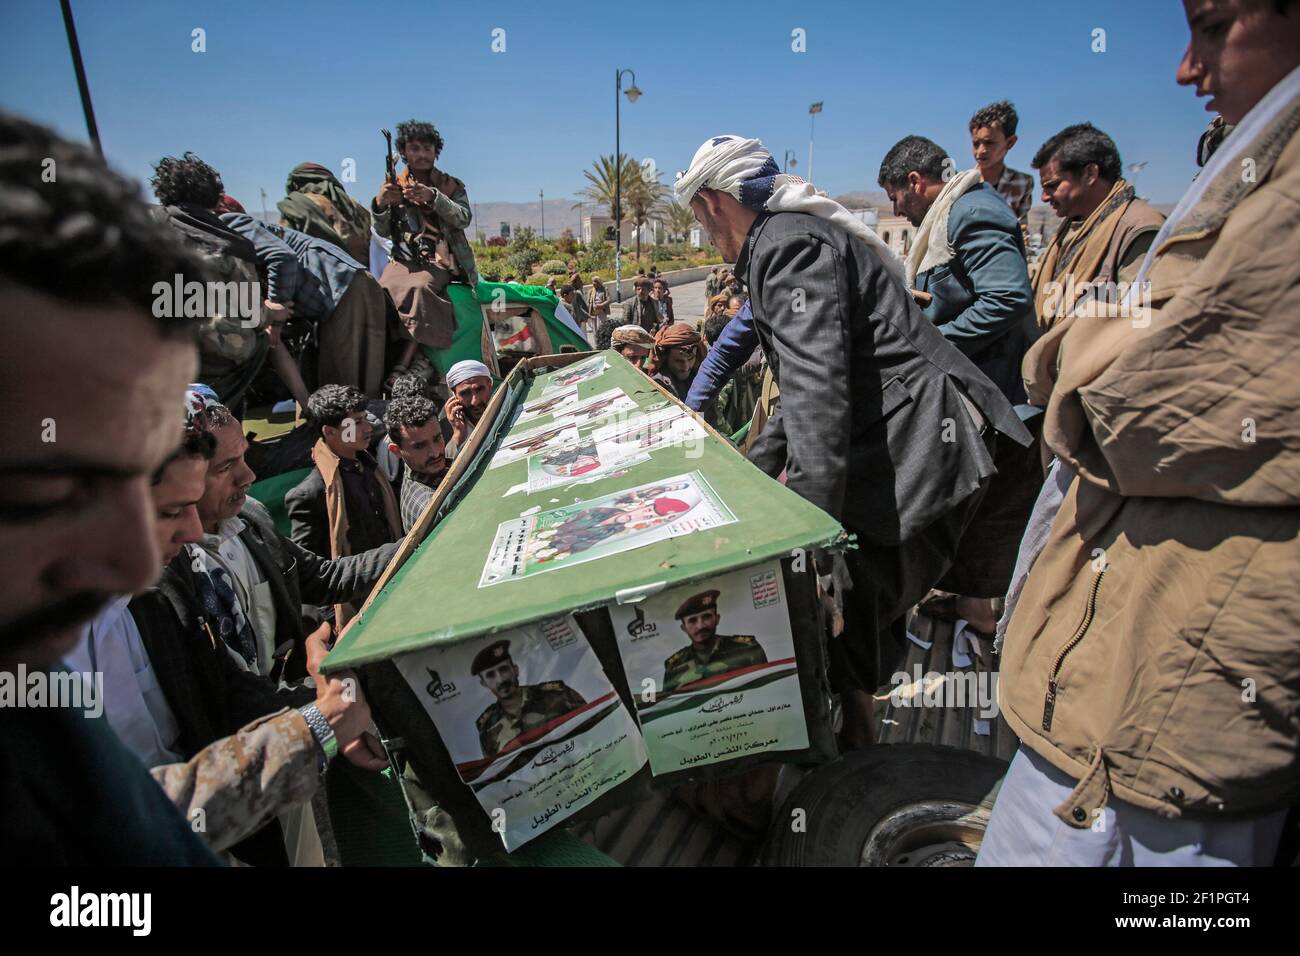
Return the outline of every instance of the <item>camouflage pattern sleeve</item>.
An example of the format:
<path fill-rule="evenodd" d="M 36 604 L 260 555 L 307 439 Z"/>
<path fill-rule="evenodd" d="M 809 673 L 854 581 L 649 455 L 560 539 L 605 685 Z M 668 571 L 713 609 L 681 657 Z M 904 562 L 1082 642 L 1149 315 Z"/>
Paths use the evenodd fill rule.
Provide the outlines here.
<path fill-rule="evenodd" d="M 285 709 L 254 721 L 233 735 L 211 743 L 188 762 L 158 766 L 149 771 L 198 834 L 214 851 L 221 852 L 255 832 L 275 815 L 311 799 L 320 782 L 315 746 L 309 727 L 299 711 Z"/>
<path fill-rule="evenodd" d="M 389 238 L 391 211 L 391 207 L 378 207 L 377 202 L 372 204 L 370 212 L 372 221 L 372 229 L 379 235 L 385 238 Z"/>
<path fill-rule="evenodd" d="M 450 193 L 440 191 L 436 192 L 432 203 L 436 214 L 446 225 L 455 229 L 464 230 L 469 226 L 472 219 L 472 212 L 465 187 L 453 178 L 452 182 L 457 187 Z"/>

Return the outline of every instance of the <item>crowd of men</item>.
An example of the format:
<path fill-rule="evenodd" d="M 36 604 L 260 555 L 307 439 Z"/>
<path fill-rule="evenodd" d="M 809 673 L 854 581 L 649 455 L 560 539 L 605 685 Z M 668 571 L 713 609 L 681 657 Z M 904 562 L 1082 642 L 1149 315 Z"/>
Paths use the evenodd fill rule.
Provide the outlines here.
<path fill-rule="evenodd" d="M 678 320 L 666 279 L 639 275 L 619 317 L 574 278 L 555 292 L 598 338 L 736 440 L 754 464 L 842 522 L 858 547 L 814 556 L 819 592 L 835 613 L 829 676 L 844 705 L 843 747 L 869 747 L 877 729 L 872 695 L 901 661 L 907 610 L 966 620 L 999 643 L 1002 712 L 1022 744 L 1004 780 L 981 851 L 981 864 L 1271 863 L 1300 794 L 1300 609 L 1294 575 L 1300 563 L 1300 428 L 1293 321 L 1300 308 L 1300 4 L 1293 0 L 1185 0 L 1192 37 L 1176 80 L 1212 97 L 1216 117 L 1198 151 L 1202 169 L 1167 219 L 1133 193 L 1114 140 L 1088 122 L 1067 126 L 1040 146 L 1031 163 L 1061 227 L 1031 273 L 1023 236 L 1034 180 L 1006 165 L 1019 120 L 1007 101 L 978 110 L 969 122 L 975 168 L 962 172 L 938 143 L 905 135 L 881 159 L 877 180 L 917 234 L 904 260 L 838 204 L 780 168 L 759 140 L 724 134 L 706 139 L 674 186 L 733 268 L 710 273 L 708 311 L 699 324 Z M 437 381 L 421 348 L 447 348 L 456 325 L 449 285 L 476 282 L 465 184 L 435 166 L 443 141 L 430 123 L 401 123 L 396 144 L 405 164 L 364 207 L 324 168 L 306 163 L 290 173 L 279 225 L 248 217 L 211 167 L 190 153 L 156 163 L 153 207 L 93 153 L 23 119 L 0 116 L 0 296 L 12 323 L 3 361 L 4 428 L 0 452 L 0 673 L 101 674 L 105 721 L 65 708 L 4 706 L 0 718 L 0 837 L 8 862 L 133 864 L 318 863 L 325 857 L 311 800 L 336 753 L 365 771 L 390 766 L 355 674 L 322 675 L 318 666 L 468 445 L 493 396 L 493 370 L 476 359 L 456 363 Z M 288 536 L 254 498 L 243 413 L 266 367 L 308 415 L 310 473 L 285 496 Z M 265 289 L 253 312 L 235 295 L 206 310 L 179 300 L 190 279 Z"/>

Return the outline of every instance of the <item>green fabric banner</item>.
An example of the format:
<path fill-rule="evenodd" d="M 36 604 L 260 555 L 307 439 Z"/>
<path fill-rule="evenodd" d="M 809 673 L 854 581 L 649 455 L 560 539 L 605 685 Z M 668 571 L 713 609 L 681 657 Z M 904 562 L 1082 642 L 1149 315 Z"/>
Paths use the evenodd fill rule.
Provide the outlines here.
<path fill-rule="evenodd" d="M 447 292 L 455 308 L 457 323 L 452 346 L 444 351 L 424 347 L 423 352 L 443 376 L 451 366 L 460 360 L 488 361 L 483 354 L 483 305 L 491 306 L 495 301 L 505 307 L 528 306 L 541 316 L 549 342 L 541 343 L 545 348 L 534 350 L 535 354 L 558 353 L 566 346 L 585 352 L 592 346 L 570 326 L 555 316 L 558 296 L 543 287 L 480 281 L 476 291 L 461 283 L 448 284 Z"/>

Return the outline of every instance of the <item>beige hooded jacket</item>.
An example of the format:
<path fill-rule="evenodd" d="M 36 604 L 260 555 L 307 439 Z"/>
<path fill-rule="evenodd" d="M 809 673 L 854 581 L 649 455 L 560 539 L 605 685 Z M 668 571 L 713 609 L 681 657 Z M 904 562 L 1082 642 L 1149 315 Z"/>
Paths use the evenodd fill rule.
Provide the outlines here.
<path fill-rule="evenodd" d="M 1078 319 L 1063 340 L 1060 376 L 1046 412 L 1043 438 L 1077 473 L 1011 619 L 1003 654 L 1000 694 L 1004 714 L 1024 744 L 1081 783 L 1055 813 L 1073 827 L 1089 827 L 1110 794 L 1169 817 L 1240 818 L 1287 807 L 1300 798 L 1300 323 L 1300 106 L 1297 95 L 1243 153 L 1252 163 L 1229 166 L 1159 246 L 1149 271 L 1152 310 L 1147 316 Z"/>

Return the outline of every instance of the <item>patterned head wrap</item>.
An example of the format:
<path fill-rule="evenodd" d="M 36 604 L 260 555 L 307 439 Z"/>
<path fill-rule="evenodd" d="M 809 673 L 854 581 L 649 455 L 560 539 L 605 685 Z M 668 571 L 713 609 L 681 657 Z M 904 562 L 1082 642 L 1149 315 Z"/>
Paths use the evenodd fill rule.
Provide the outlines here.
<path fill-rule="evenodd" d="M 748 208 L 761 211 L 776 188 L 788 182 L 803 183 L 801 178 L 782 174 L 776 162 L 760 141 L 728 134 L 713 137 L 700 146 L 693 158 L 689 169 L 678 174 L 675 186 L 679 202 L 687 206 L 700 188 L 708 188 L 728 193 Z"/>
<path fill-rule="evenodd" d="M 782 174 L 773 157 L 759 140 L 725 134 L 708 139 L 696 152 L 688 170 L 678 173 L 675 185 L 678 202 L 687 206 L 700 189 L 712 189 L 729 194 L 745 207 L 760 212 L 801 212 L 834 222 L 859 238 L 874 252 L 888 271 L 901 281 L 906 281 L 903 264 L 874 231 L 836 201 L 817 191 L 813 185 L 796 176 Z"/>
<path fill-rule="evenodd" d="M 654 346 L 670 348 L 681 345 L 698 345 L 701 341 L 699 334 L 692 329 L 688 324 L 675 322 L 661 328 L 654 338 Z"/>
<path fill-rule="evenodd" d="M 648 349 L 656 344 L 655 338 L 646 330 L 639 325 L 633 324 L 619 326 L 614 329 L 611 335 L 611 346 L 632 345 Z"/>
<path fill-rule="evenodd" d="M 184 409 L 184 427 L 187 432 L 209 432 L 208 410 L 214 407 L 223 407 L 215 391 L 209 386 L 199 383 L 189 385 L 185 394 Z"/>

